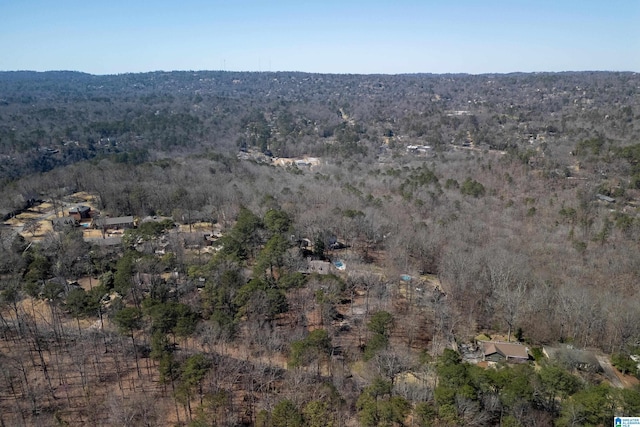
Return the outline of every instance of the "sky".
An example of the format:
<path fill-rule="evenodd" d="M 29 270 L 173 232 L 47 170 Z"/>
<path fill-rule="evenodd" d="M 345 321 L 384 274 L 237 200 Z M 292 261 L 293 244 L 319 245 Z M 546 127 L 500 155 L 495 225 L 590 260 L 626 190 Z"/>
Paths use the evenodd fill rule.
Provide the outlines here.
<path fill-rule="evenodd" d="M 99 74 L 117 74 L 133 72 L 188 70 L 267 71 L 297 71 L 321 73 L 377 74 L 430 73 L 490 73 L 564 71 L 640 71 L 640 0 L 422 0 L 370 1 L 244 0 L 125 0 L 0 0 L 0 70 L 71 70 Z"/>

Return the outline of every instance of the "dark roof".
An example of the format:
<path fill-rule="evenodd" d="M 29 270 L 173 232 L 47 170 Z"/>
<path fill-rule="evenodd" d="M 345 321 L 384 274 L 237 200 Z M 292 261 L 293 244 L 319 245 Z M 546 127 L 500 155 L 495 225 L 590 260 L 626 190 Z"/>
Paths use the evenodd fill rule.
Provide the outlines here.
<path fill-rule="evenodd" d="M 126 216 L 124 217 L 105 218 L 101 220 L 102 224 L 106 226 L 114 225 L 131 224 L 135 221 L 133 216 Z"/>
<path fill-rule="evenodd" d="M 124 217 L 101 218 L 94 219 L 93 224 L 97 227 L 111 227 L 115 226 L 115 227 L 119 226 L 132 225 L 134 224 L 134 216 L 126 216 Z"/>
<path fill-rule="evenodd" d="M 69 209 L 69 213 L 70 213 L 89 212 L 91 209 L 90 207 L 82 205 L 78 205 L 80 206 L 74 207 Z"/>

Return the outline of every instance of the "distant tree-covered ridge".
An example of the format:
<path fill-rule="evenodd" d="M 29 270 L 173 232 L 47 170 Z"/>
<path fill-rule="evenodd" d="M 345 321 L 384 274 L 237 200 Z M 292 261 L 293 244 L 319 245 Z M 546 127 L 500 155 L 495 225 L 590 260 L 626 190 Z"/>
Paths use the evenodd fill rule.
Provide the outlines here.
<path fill-rule="evenodd" d="M 506 150 L 527 160 L 536 156 L 562 153 L 563 157 L 574 147 L 566 147 L 568 140 L 606 140 L 623 146 L 637 138 L 638 76 L 633 73 L 596 72 L 468 75 L 461 74 L 361 75 L 336 75 L 283 72 L 268 73 L 211 71 L 183 72 L 161 72 L 99 76 L 75 72 L 25 72 L 0 72 L 0 179 L 11 180 L 33 172 L 41 172 L 82 160 L 108 158 L 119 162 L 136 163 L 172 153 L 191 153 L 213 148 L 228 152 L 252 147 L 277 156 L 320 155 L 341 158 L 354 156 L 375 158 L 388 149 L 402 151 L 408 145 L 426 145 L 443 151 L 454 145 Z"/>

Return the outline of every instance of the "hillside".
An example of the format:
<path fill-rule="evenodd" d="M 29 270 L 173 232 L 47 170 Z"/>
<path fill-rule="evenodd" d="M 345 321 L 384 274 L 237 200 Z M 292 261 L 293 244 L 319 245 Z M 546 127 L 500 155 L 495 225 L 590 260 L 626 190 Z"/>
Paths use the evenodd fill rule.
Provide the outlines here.
<path fill-rule="evenodd" d="M 376 158 L 382 146 L 403 150 L 407 145 L 427 145 L 443 149 L 450 144 L 475 146 L 516 152 L 525 157 L 538 148 L 553 158 L 547 166 L 551 169 L 568 166 L 567 156 L 578 141 L 599 137 L 624 145 L 637 139 L 638 77 L 635 73 L 587 73 L 480 75 L 329 75 L 294 73 L 244 73 L 203 71 L 99 76 L 69 72 L 0 72 L 0 178 L 9 180 L 34 172 L 42 172 L 84 159 L 107 158 L 122 162 L 138 162 L 163 157 L 170 153 L 192 153 L 206 149 L 227 152 L 252 145 L 281 157 L 308 155 L 354 156 Z"/>
<path fill-rule="evenodd" d="M 635 358 L 640 343 L 639 244 L 640 168 L 640 78 L 634 73 L 580 73 L 488 75 L 326 75 L 295 73 L 180 72 L 98 76 L 69 72 L 0 74 L 0 197 L 4 220 L 0 233 L 0 425 L 192 426 L 279 425 L 606 425 L 614 415 L 638 415 L 640 407 Z M 78 219 L 54 227 L 52 221 L 78 213 Z"/>

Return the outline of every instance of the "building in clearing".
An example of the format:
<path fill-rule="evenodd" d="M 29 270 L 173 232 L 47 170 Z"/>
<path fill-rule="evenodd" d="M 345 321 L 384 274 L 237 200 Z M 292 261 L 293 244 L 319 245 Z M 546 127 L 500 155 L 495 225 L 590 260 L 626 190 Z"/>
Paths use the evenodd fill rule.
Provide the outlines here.
<path fill-rule="evenodd" d="M 81 205 L 69 209 L 69 216 L 73 217 L 74 218 L 78 221 L 82 219 L 86 219 L 90 218 L 90 214 L 91 208 L 87 206 Z"/>
<path fill-rule="evenodd" d="M 53 230 L 58 231 L 65 228 L 66 227 L 74 227 L 78 225 L 78 220 L 73 216 L 66 216 L 59 218 L 55 218 L 51 220 Z"/>
<path fill-rule="evenodd" d="M 126 217 L 103 218 L 98 218 L 93 221 L 94 228 L 105 230 L 113 230 L 133 228 L 135 224 L 133 216 L 124 216 Z"/>
<path fill-rule="evenodd" d="M 322 275 L 326 275 L 331 273 L 335 271 L 333 266 L 330 261 L 318 260 L 309 260 L 307 268 L 301 272 L 309 274 L 316 273 Z"/>
<path fill-rule="evenodd" d="M 520 344 L 503 342 L 481 341 L 481 347 L 483 356 L 483 360 L 493 362 L 499 362 L 504 361 L 512 363 L 518 363 L 525 362 L 530 358 L 526 347 Z"/>
<path fill-rule="evenodd" d="M 586 350 L 577 349 L 570 345 L 560 345 L 558 346 L 547 346 L 543 347 L 543 354 L 551 361 L 570 368 L 586 372 L 598 373 L 604 371 L 594 352 Z"/>

